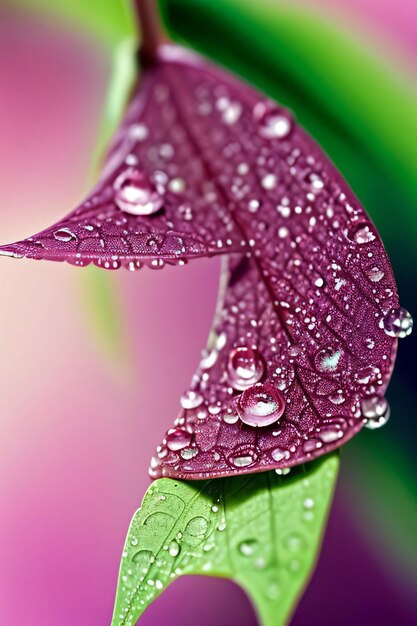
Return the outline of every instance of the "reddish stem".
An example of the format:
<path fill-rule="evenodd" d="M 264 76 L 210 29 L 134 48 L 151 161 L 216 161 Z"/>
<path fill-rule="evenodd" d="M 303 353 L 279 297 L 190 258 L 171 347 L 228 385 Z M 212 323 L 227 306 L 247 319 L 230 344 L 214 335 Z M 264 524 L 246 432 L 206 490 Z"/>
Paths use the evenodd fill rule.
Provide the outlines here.
<path fill-rule="evenodd" d="M 157 55 L 158 48 L 165 43 L 170 42 L 163 29 L 159 15 L 157 0 L 135 0 L 135 6 L 141 32 L 141 37 L 140 58 L 142 63 L 148 64 L 153 62 Z"/>

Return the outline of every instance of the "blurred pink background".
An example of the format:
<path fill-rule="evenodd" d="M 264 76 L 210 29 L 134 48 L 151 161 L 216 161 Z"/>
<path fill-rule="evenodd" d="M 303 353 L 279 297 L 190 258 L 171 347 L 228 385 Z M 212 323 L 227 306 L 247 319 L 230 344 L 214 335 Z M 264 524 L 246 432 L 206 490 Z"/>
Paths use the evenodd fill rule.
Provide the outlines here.
<path fill-rule="evenodd" d="M 111 356 L 91 330 L 92 319 L 86 314 L 85 295 L 90 288 L 89 269 L 80 271 L 68 265 L 2 259 L 0 270 L 0 427 L 0 624 L 18 626 L 102 626 L 110 623 L 120 554 L 129 521 L 148 485 L 147 466 L 154 447 L 177 411 L 178 397 L 187 386 L 207 336 L 215 306 L 219 268 L 217 260 L 197 261 L 184 268 L 133 274 L 121 271 L 106 277 L 118 297 L 122 320 L 127 324 L 124 349 Z M 62 24 L 49 22 L 0 2 L 0 238 L 3 243 L 37 231 L 71 208 L 87 189 L 109 69 L 107 56 L 91 42 L 66 30 Z M 395 582 L 379 569 L 375 557 L 350 519 L 341 481 L 322 556 L 313 581 L 294 618 L 293 624 L 340 624 L 364 623 L 369 603 L 369 623 L 392 624 L 386 616 L 396 615 L 396 624 L 412 624 L 411 609 Z M 255 617 L 242 592 L 229 582 L 196 578 L 177 581 L 143 616 L 142 625 L 256 625 Z M 396 57 L 410 64 L 417 51 L 410 4 L 404 0 L 323 2 L 336 20 L 348 18 L 377 47 L 387 39 Z M 366 609 L 356 614 L 351 598 Z M 199 613 L 203 593 L 205 610 Z M 337 559 L 343 559 L 343 568 L 338 567 Z"/>

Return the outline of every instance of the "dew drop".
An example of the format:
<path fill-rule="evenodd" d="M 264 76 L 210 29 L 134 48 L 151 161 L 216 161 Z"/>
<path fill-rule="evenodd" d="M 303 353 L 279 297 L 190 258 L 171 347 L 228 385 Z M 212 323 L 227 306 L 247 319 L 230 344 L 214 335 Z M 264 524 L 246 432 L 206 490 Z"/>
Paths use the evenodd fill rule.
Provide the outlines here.
<path fill-rule="evenodd" d="M 337 392 L 333 394 L 329 395 L 329 401 L 336 405 L 342 404 L 345 402 L 345 398 L 342 390 L 337 390 Z"/>
<path fill-rule="evenodd" d="M 370 226 L 371 225 L 365 224 L 357 224 L 348 234 L 349 239 L 360 245 L 366 244 L 371 242 L 375 240 L 375 235 L 373 231 Z"/>
<path fill-rule="evenodd" d="M 366 385 L 374 383 L 380 375 L 380 369 L 374 366 L 366 366 L 357 371 L 355 378 L 358 383 L 362 385 Z"/>
<path fill-rule="evenodd" d="M 180 453 L 181 457 L 185 460 L 189 460 L 197 456 L 198 452 L 199 452 L 198 448 L 184 448 L 186 449 L 182 449 Z"/>
<path fill-rule="evenodd" d="M 311 498 L 306 498 L 304 501 L 303 506 L 304 504 L 304 508 L 309 509 L 315 508 L 314 507 L 315 504 L 313 499 Z"/>
<path fill-rule="evenodd" d="M 389 420 L 390 411 L 388 403 L 386 399 L 378 396 L 374 396 L 363 399 L 361 403 L 361 408 L 362 414 L 366 421 L 365 426 L 372 430 L 384 426 Z"/>
<path fill-rule="evenodd" d="M 322 190 L 324 186 L 324 182 L 323 179 L 316 173 L 312 172 L 307 175 L 306 180 L 307 182 L 313 190 L 317 192 L 318 191 Z"/>
<path fill-rule="evenodd" d="M 54 236 L 56 240 L 66 243 L 77 240 L 77 236 L 68 228 L 62 228 L 54 232 Z"/>
<path fill-rule="evenodd" d="M 115 195 L 114 200 L 119 209 L 127 213 L 134 215 L 150 215 L 155 213 L 161 209 L 163 202 L 163 197 L 157 190 L 154 184 L 141 172 L 133 168 L 129 168 L 117 177 L 114 183 Z"/>
<path fill-rule="evenodd" d="M 303 546 L 303 542 L 302 538 L 299 534 L 294 532 L 295 533 L 291 533 L 285 538 L 284 542 L 285 546 L 289 551 L 294 552 L 298 552 Z"/>
<path fill-rule="evenodd" d="M 229 125 L 235 124 L 239 119 L 241 115 L 242 111 L 242 105 L 238 102 L 229 102 L 222 112 L 222 118 L 223 122 Z"/>
<path fill-rule="evenodd" d="M 198 407 L 203 403 L 203 399 L 202 395 L 195 391 L 191 390 L 185 392 L 181 398 L 180 403 L 183 409 L 187 410 L 194 409 Z"/>
<path fill-rule="evenodd" d="M 368 271 L 368 275 L 369 279 L 373 282 L 377 282 L 381 281 L 384 276 L 384 272 L 377 267 L 373 267 Z"/>
<path fill-rule="evenodd" d="M 248 203 L 248 210 L 252 213 L 256 213 L 258 210 L 260 206 L 260 201 L 256 199 L 250 199 Z"/>
<path fill-rule="evenodd" d="M 328 346 L 318 351 L 314 358 L 314 361 L 317 369 L 322 372 L 335 372 L 339 367 L 342 354 L 341 348 L 336 348 L 332 346 Z"/>
<path fill-rule="evenodd" d="M 254 554 L 258 547 L 258 543 L 256 539 L 249 539 L 243 541 L 239 543 L 238 550 L 240 554 L 246 557 L 250 557 Z"/>
<path fill-rule="evenodd" d="M 184 179 L 177 177 L 178 178 L 174 178 L 169 181 L 168 186 L 169 190 L 174 193 L 183 193 L 186 187 L 186 183 L 185 183 Z"/>
<path fill-rule="evenodd" d="M 400 338 L 404 338 L 412 333 L 413 321 L 411 314 L 405 309 L 401 307 L 390 310 L 387 315 L 380 321 L 380 327 L 384 329 L 385 333 L 390 336 Z"/>
<path fill-rule="evenodd" d="M 208 528 L 208 522 L 204 517 L 200 516 L 196 516 L 190 520 L 187 524 L 185 528 L 184 534 L 184 538 L 195 538 L 200 540 L 206 535 Z"/>
<path fill-rule="evenodd" d="M 250 465 L 255 461 L 254 457 L 250 454 L 246 454 L 246 455 L 231 457 L 230 460 L 232 464 L 236 467 L 240 468 L 242 467 L 246 467 Z"/>
<path fill-rule="evenodd" d="M 229 384 L 236 390 L 244 390 L 250 387 L 259 381 L 263 376 L 265 365 L 264 361 L 261 355 L 256 349 L 245 346 L 241 346 L 232 350 L 229 356 L 227 368 L 227 372 Z"/>
<path fill-rule="evenodd" d="M 146 570 L 149 566 L 152 561 L 153 557 L 152 552 L 147 550 L 141 550 L 136 552 L 132 558 L 132 562 L 142 571 Z"/>
<path fill-rule="evenodd" d="M 168 552 L 169 551 L 170 556 L 174 557 L 174 558 L 178 556 L 180 552 L 181 549 L 178 543 L 174 540 L 169 544 Z"/>
<path fill-rule="evenodd" d="M 292 129 L 292 122 L 288 114 L 272 103 L 258 103 L 254 110 L 254 114 L 259 122 L 259 132 L 261 136 L 267 139 L 285 139 L 290 133 Z"/>
<path fill-rule="evenodd" d="M 276 175 L 272 173 L 267 173 L 269 174 L 264 175 L 261 180 L 261 186 L 266 190 L 271 190 L 275 188 L 278 180 Z"/>
<path fill-rule="evenodd" d="M 137 123 L 132 125 L 129 129 L 129 133 L 132 138 L 137 141 L 144 141 L 148 136 L 148 129 L 144 124 L 140 123 Z"/>
<path fill-rule="evenodd" d="M 290 457 L 290 451 L 279 448 L 275 448 L 271 453 L 271 456 L 275 461 L 279 462 L 283 460 L 288 460 Z"/>
<path fill-rule="evenodd" d="M 303 445 L 303 451 L 308 454 L 318 449 L 323 445 L 321 441 L 318 440 L 313 438 L 306 441 Z"/>
<path fill-rule="evenodd" d="M 223 421 L 228 424 L 234 424 L 238 421 L 239 417 L 236 413 L 231 413 L 227 412 L 227 413 L 223 415 Z"/>
<path fill-rule="evenodd" d="M 342 430 L 338 430 L 334 428 L 323 428 L 317 433 L 317 437 L 324 443 L 330 443 L 336 441 L 342 437 L 343 437 L 343 432 Z"/>
<path fill-rule="evenodd" d="M 175 428 L 169 430 L 166 436 L 167 446 L 170 450 L 175 451 L 181 450 L 189 446 L 192 437 L 190 433 L 183 429 L 179 428 Z"/>
<path fill-rule="evenodd" d="M 285 401 L 281 392 L 269 383 L 259 383 L 247 389 L 243 392 L 238 402 L 238 410 L 241 421 L 248 425 L 256 427 L 263 427 L 274 423 L 280 418 L 285 409 Z"/>

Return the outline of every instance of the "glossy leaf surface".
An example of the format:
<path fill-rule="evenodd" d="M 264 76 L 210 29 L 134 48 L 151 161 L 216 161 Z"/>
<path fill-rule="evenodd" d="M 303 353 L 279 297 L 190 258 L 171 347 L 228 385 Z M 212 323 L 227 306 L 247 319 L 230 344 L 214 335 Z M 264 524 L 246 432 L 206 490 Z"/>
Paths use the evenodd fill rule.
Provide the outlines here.
<path fill-rule="evenodd" d="M 286 623 L 292 608 L 303 590 L 314 564 L 332 495 L 338 467 L 338 457 L 334 455 L 299 468 L 289 475 L 280 476 L 273 472 L 257 475 L 193 483 L 162 479 L 154 482 L 148 490 L 141 507 L 132 518 L 122 557 L 112 626 L 132 626 L 151 602 L 172 582 L 181 575 L 201 574 L 231 578 L 246 591 L 253 602 L 264 626 L 277 626 Z"/>
<path fill-rule="evenodd" d="M 151 475 L 198 478 L 259 471 L 298 464 L 343 444 L 368 420 L 382 419 L 387 412 L 383 395 L 391 373 L 396 345 L 396 332 L 387 332 L 386 320 L 400 315 L 393 274 L 375 227 L 334 167 L 287 111 L 229 75 L 176 46 L 162 46 L 156 62 L 146 69 L 121 127 L 113 142 L 105 169 L 91 196 L 65 219 L 28 240 L 0 248 L 3 254 L 66 261 L 79 265 L 93 264 L 114 270 L 124 264 L 133 270 L 145 263 L 153 267 L 214 254 L 227 254 L 229 266 L 225 274 L 225 287 L 210 344 L 190 388 L 181 399 L 181 413 L 152 460 Z"/>

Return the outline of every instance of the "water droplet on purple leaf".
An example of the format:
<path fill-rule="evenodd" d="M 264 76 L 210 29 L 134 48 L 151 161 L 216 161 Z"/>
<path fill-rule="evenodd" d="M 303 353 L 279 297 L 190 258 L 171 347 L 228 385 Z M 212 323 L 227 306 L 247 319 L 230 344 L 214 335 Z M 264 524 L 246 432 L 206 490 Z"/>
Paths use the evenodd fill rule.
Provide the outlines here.
<path fill-rule="evenodd" d="M 163 197 L 158 191 L 155 185 L 140 171 L 133 168 L 129 168 L 117 177 L 114 183 L 115 195 L 114 200 L 119 209 L 126 213 L 133 215 L 152 215 L 161 209 L 163 202 Z"/>
<path fill-rule="evenodd" d="M 406 309 L 399 307 L 400 308 L 393 309 L 382 319 L 380 325 L 384 330 L 387 335 L 398 338 L 404 338 L 411 334 L 413 326 L 413 319 L 410 313 Z"/>
<path fill-rule="evenodd" d="M 281 392 L 269 383 L 258 383 L 243 392 L 238 401 L 238 410 L 241 421 L 249 426 L 258 427 L 264 427 L 275 423 L 282 415 L 285 409 L 285 401 Z"/>

